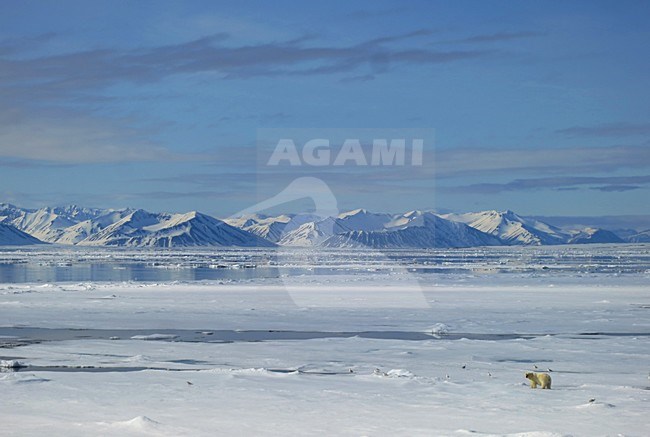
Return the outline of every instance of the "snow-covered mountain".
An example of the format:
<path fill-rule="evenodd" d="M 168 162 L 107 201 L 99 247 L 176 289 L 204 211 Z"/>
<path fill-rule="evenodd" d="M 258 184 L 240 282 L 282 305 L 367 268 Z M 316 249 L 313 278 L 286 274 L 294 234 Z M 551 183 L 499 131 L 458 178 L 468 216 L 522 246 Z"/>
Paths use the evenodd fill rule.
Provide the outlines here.
<path fill-rule="evenodd" d="M 62 214 L 58 214 L 53 208 L 44 208 L 37 210 L 24 210 L 8 204 L 2 204 L 0 207 L 0 216 L 4 218 L 2 222 L 12 225 L 26 233 L 43 241 L 49 242 L 53 242 L 64 233 L 64 229 L 77 223 Z"/>
<path fill-rule="evenodd" d="M 311 214 L 284 214 L 276 217 L 258 214 L 254 214 L 237 218 L 231 218 L 223 220 L 232 226 L 239 228 L 275 243 L 279 242 L 285 235 L 297 229 L 306 223 L 317 222 L 324 218 Z"/>
<path fill-rule="evenodd" d="M 633 235 L 630 236 L 625 240 L 631 243 L 650 243 L 650 229 L 643 231 Z"/>
<path fill-rule="evenodd" d="M 384 213 L 373 213 L 363 209 L 358 209 L 339 214 L 336 220 L 341 227 L 353 231 L 379 231 L 385 229 L 388 224 L 393 220 L 393 215 Z"/>
<path fill-rule="evenodd" d="M 566 243 L 571 236 L 558 228 L 536 220 L 522 217 L 509 210 L 500 212 L 498 211 L 486 211 L 473 213 L 459 214 L 445 214 L 443 217 L 453 221 L 465 223 L 476 229 L 494 236 L 498 238 L 506 244 L 511 245 L 544 245 L 561 244 Z"/>
<path fill-rule="evenodd" d="M 14 227 L 27 234 L 46 242 L 62 244 L 96 246 L 153 246 L 158 247 L 181 246 L 219 246 L 264 247 L 275 246 L 272 242 L 248 232 L 229 225 L 222 221 L 197 212 L 182 214 L 156 214 L 133 209 L 109 210 L 82 208 L 73 205 L 53 208 L 43 208 L 36 210 L 19 208 L 9 204 L 0 204 L 0 222 Z"/>
<path fill-rule="evenodd" d="M 306 215 L 300 222 L 291 215 L 284 215 L 276 217 L 262 216 L 250 216 L 228 222 L 262 236 L 271 236 L 280 246 L 371 247 L 461 247 L 484 245 L 537 245 L 560 244 L 583 244 L 595 242 L 618 242 L 616 235 L 603 230 L 595 233 L 585 229 L 585 233 L 570 232 L 532 218 L 521 216 L 511 211 L 486 211 L 463 214 L 438 214 L 417 210 L 399 214 L 374 213 L 363 209 L 356 209 L 324 220 Z M 467 225 L 470 229 L 446 226 L 441 222 L 436 226 L 436 219 Z M 272 229 L 278 230 L 274 235 Z"/>
<path fill-rule="evenodd" d="M 569 238 L 567 242 L 569 244 L 584 244 L 607 243 L 620 243 L 624 242 L 622 239 L 612 232 L 606 230 L 593 228 L 587 228 L 578 232 Z"/>
<path fill-rule="evenodd" d="M 322 218 L 308 215 L 301 215 L 293 217 L 283 230 L 281 238 L 277 240 L 278 244 L 285 246 L 292 246 L 311 247 L 319 245 L 332 236 L 348 232 L 355 231 L 367 233 L 368 232 L 400 229 L 414 223 L 405 224 L 400 219 L 404 216 L 384 213 L 373 213 L 361 208 L 355 210 L 344 212 L 335 217 Z"/>
<path fill-rule="evenodd" d="M 274 217 L 259 215 L 253 215 L 240 218 L 227 220 L 228 223 L 284 246 L 314 247 L 319 245 L 331 236 L 350 231 L 368 231 L 383 230 L 393 219 L 392 214 L 373 213 L 363 209 L 359 209 L 342 213 L 335 217 L 322 217 L 311 214 L 287 214 Z"/>
<path fill-rule="evenodd" d="M 419 224 L 407 223 L 401 229 L 376 231 L 351 231 L 335 235 L 325 241 L 321 244 L 326 247 L 367 247 L 375 249 L 394 248 L 438 248 L 501 245 L 500 241 L 493 236 L 475 229 L 463 223 L 447 220 L 427 211 L 426 213 L 412 214 L 412 218 L 417 218 Z"/>
<path fill-rule="evenodd" d="M 62 244 L 76 244 L 81 242 L 111 225 L 121 220 L 133 212 L 131 209 L 124 209 L 122 210 L 108 210 L 100 212 L 93 218 L 85 220 L 65 229 L 61 236 L 51 242 Z"/>
<path fill-rule="evenodd" d="M 275 244 L 263 238 L 232 226 L 222 221 L 195 211 L 183 214 L 154 214 L 141 210 L 137 210 L 77 244 L 82 245 L 115 246 L 158 247 L 217 246 L 260 247 L 273 247 Z"/>
<path fill-rule="evenodd" d="M 184 246 L 209 246 L 270 247 L 274 246 L 404 248 L 463 247 L 490 245 L 527 245 L 650 242 L 650 231 L 626 235 L 624 241 L 613 232 L 598 228 L 586 228 L 563 230 L 533 218 L 520 216 L 511 211 L 486 211 L 462 214 L 438 214 L 427 211 L 411 211 L 401 214 L 376 213 L 361 209 L 345 212 L 333 217 L 322 217 L 311 214 L 286 214 L 275 216 L 257 214 L 221 220 L 196 212 L 179 214 L 153 213 L 142 210 L 85 208 L 73 205 L 53 208 L 25 209 L 0 202 L 0 222 L 5 240 L 27 244 L 42 242 L 73 245 L 96 246 L 134 246 L 157 247 Z"/>
<path fill-rule="evenodd" d="M 386 224 L 384 228 L 394 230 L 402 229 L 413 226 L 424 226 L 424 219 L 425 215 L 430 213 L 426 212 L 417 210 L 413 210 L 402 214 L 394 215 L 391 221 Z"/>
<path fill-rule="evenodd" d="M 0 223 L 0 246 L 17 246 L 39 244 L 43 244 L 43 242 L 28 234 L 21 231 L 10 225 L 6 224 Z"/>
<path fill-rule="evenodd" d="M 252 233 L 258 236 L 273 242 L 277 242 L 282 237 L 284 229 L 285 229 L 291 220 L 291 217 L 287 215 L 282 215 L 278 217 L 268 217 L 260 216 L 234 220 L 225 220 L 227 223 Z"/>
<path fill-rule="evenodd" d="M 295 246 L 306 247 L 317 246 L 334 235 L 349 231 L 349 229 L 343 226 L 338 219 L 330 217 L 322 220 L 309 222 L 303 224 L 296 229 L 285 233 L 278 243 L 283 246 Z"/>
<path fill-rule="evenodd" d="M 66 244 L 76 244 L 89 236 L 129 214 L 132 210 L 106 210 L 80 207 L 73 205 L 52 208 L 48 207 L 35 210 L 19 208 L 9 204 L 0 204 L 0 222 L 10 224 L 24 232 L 44 242 Z"/>

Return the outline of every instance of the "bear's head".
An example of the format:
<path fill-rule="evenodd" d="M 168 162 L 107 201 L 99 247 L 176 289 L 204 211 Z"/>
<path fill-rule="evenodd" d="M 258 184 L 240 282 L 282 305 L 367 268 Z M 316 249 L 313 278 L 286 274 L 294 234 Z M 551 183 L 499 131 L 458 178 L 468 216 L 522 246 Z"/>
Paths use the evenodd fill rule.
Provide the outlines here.
<path fill-rule="evenodd" d="M 534 375 L 532 372 L 529 372 L 525 374 L 525 377 L 528 379 L 532 379 Z"/>

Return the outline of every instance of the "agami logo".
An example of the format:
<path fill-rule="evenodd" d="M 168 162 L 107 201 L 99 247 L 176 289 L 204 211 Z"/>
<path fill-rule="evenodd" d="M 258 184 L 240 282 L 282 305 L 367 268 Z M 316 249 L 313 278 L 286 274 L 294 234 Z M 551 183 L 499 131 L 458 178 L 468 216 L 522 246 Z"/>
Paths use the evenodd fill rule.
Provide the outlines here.
<path fill-rule="evenodd" d="M 408 165 L 420 167 L 423 163 L 423 150 L 424 140 L 420 138 L 410 139 L 410 148 L 406 138 L 394 139 L 373 139 L 371 147 L 365 146 L 365 152 L 360 139 L 345 139 L 340 146 L 332 145 L 330 140 L 322 138 L 311 139 L 305 142 L 301 147 L 297 146 L 295 140 L 284 138 L 279 140 L 272 154 L 267 162 L 267 166 L 278 166 L 282 165 L 299 166 L 303 165 L 312 166 L 403 166 Z"/>

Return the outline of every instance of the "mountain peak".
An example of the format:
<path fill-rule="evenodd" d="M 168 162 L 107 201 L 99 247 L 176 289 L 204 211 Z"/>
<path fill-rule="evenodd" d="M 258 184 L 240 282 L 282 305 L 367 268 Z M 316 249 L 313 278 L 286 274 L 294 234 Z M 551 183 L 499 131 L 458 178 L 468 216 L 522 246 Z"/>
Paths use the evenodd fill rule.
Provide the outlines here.
<path fill-rule="evenodd" d="M 514 211 L 507 209 L 505 210 L 500 212 L 501 215 L 508 218 L 519 218 L 519 217 Z"/>
<path fill-rule="evenodd" d="M 355 216 L 360 215 L 366 215 L 370 213 L 365 209 L 361 208 L 357 209 L 356 209 L 339 214 L 339 218 L 343 218 Z"/>
<path fill-rule="evenodd" d="M 190 220 L 195 218 L 199 218 L 205 215 L 195 210 L 185 213 L 181 213 L 180 217 Z"/>

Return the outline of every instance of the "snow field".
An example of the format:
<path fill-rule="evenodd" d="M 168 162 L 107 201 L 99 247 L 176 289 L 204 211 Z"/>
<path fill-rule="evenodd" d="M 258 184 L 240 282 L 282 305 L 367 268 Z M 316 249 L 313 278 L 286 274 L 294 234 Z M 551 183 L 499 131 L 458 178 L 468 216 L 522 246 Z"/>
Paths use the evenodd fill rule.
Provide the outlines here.
<path fill-rule="evenodd" d="M 285 281 L 262 280 L 237 284 L 201 283 L 144 284 L 136 283 L 0 284 L 0 318 L 4 327 L 80 328 L 78 338 L 0 349 L 0 359 L 28 365 L 20 371 L 2 369 L 0 415 L 5 435 L 289 435 L 512 435 L 541 436 L 564 435 L 650 435 L 649 421 L 650 301 L 645 274 L 620 276 L 608 275 L 549 277 L 493 275 L 440 278 L 417 277 L 426 306 L 404 306 L 400 293 L 401 279 L 388 275 L 374 275 L 370 281 L 355 277 L 300 277 Z M 335 331 L 429 333 L 428 340 L 393 340 L 359 337 L 222 343 L 182 342 L 159 329 L 194 329 L 204 333 L 220 330 L 277 330 L 331 332 Z M 147 332 L 143 337 L 83 338 L 85 329 L 141 329 Z M 553 390 L 530 390 L 523 373 L 552 369 Z M 302 306 L 292 296 L 291 287 L 313 296 L 310 305 Z M 520 334 L 514 337 L 471 339 L 476 335 Z M 382 293 L 381 306 L 374 299 Z"/>

